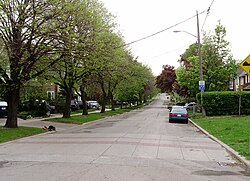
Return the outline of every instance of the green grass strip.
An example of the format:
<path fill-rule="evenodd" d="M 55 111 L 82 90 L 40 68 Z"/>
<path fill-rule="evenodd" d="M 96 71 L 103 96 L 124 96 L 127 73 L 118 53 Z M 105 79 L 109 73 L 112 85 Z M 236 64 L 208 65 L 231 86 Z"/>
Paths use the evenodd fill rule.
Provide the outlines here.
<path fill-rule="evenodd" d="M 231 117 L 213 117 L 205 119 L 202 119 L 192 120 L 196 123 L 211 134 L 217 138 L 231 147 L 235 150 L 241 155 L 245 157 L 249 160 L 250 160 L 250 116 L 233 116 Z"/>
<path fill-rule="evenodd" d="M 54 118 L 43 120 L 45 121 L 58 122 L 65 123 L 78 124 L 82 124 L 84 123 L 93 121 L 98 120 L 103 118 L 120 114 L 131 111 L 132 110 L 136 108 L 134 106 L 133 108 L 117 109 L 114 111 L 107 111 L 104 113 L 92 113 L 88 115 L 71 115 L 71 117 L 69 118 Z"/>
<path fill-rule="evenodd" d="M 0 143 L 1 143 L 17 139 L 24 137 L 30 136 L 32 135 L 39 134 L 44 132 L 46 131 L 41 128 L 25 127 L 19 126 L 21 127 L 15 128 L 10 128 L 0 127 Z"/>

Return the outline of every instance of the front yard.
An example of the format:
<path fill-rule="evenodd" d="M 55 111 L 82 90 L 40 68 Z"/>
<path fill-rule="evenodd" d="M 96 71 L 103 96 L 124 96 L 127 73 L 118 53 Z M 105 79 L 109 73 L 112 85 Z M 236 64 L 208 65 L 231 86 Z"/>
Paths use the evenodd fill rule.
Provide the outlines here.
<path fill-rule="evenodd" d="M 17 139 L 24 137 L 30 136 L 32 135 L 39 134 L 44 132 L 46 131 L 41 128 L 25 127 L 19 126 L 21 127 L 15 128 L 10 128 L 0 127 L 0 143 L 1 143 Z"/>
<path fill-rule="evenodd" d="M 214 136 L 220 140 L 225 143 L 236 151 L 241 155 L 245 157 L 249 160 L 250 160 L 250 116 L 232 116 L 228 117 L 212 117 L 204 118 L 192 119 L 194 122 Z"/>

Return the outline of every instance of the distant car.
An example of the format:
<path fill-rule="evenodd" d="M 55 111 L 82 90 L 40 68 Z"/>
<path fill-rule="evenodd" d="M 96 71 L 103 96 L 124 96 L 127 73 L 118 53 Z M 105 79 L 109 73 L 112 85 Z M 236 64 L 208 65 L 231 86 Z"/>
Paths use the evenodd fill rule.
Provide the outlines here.
<path fill-rule="evenodd" d="M 80 109 L 83 109 L 83 101 L 79 100 L 78 103 Z"/>
<path fill-rule="evenodd" d="M 191 102 L 189 103 L 185 103 L 187 104 L 183 107 L 186 108 L 188 110 L 192 110 L 196 105 L 196 103 L 195 102 Z"/>
<path fill-rule="evenodd" d="M 177 101 L 176 106 L 185 106 L 185 102 L 178 102 Z"/>
<path fill-rule="evenodd" d="M 95 109 L 99 110 L 100 108 L 100 106 L 98 102 L 96 101 L 87 101 L 87 105 L 89 109 Z"/>
<path fill-rule="evenodd" d="M 167 108 L 168 106 L 169 111 L 170 110 L 172 109 L 173 103 L 171 102 L 169 102 Z"/>
<path fill-rule="evenodd" d="M 185 122 L 187 125 L 188 121 L 188 113 L 186 109 L 182 106 L 173 106 L 171 112 L 169 114 L 169 123 L 173 123 L 171 122 L 176 121 L 180 122 L 178 121 Z"/>
<path fill-rule="evenodd" d="M 3 101 L 0 101 L 0 117 L 7 116 L 8 105 L 7 102 Z"/>
<path fill-rule="evenodd" d="M 70 106 L 72 111 L 75 111 L 79 109 L 79 105 L 77 101 L 75 100 L 71 100 L 71 106 Z"/>

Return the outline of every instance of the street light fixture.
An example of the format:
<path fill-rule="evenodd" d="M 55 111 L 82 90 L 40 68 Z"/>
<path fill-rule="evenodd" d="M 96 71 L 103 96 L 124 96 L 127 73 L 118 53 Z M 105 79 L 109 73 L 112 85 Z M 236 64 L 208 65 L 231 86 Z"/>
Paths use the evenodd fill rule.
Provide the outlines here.
<path fill-rule="evenodd" d="M 197 12 L 197 36 L 189 32 L 181 30 L 176 30 L 172 32 L 176 33 L 183 32 L 188 34 L 196 38 L 197 38 L 198 44 L 198 53 L 199 61 L 200 75 L 199 88 L 201 92 L 201 102 L 202 110 L 202 114 L 205 115 L 205 111 L 202 105 L 203 105 L 203 95 L 205 88 L 205 81 L 203 81 L 203 77 L 202 62 L 201 47 L 200 38 L 199 21 L 198 10 Z"/>
<path fill-rule="evenodd" d="M 196 38 L 199 38 L 197 36 L 187 31 L 183 30 L 176 30 L 172 32 L 176 33 L 183 32 L 188 34 Z"/>

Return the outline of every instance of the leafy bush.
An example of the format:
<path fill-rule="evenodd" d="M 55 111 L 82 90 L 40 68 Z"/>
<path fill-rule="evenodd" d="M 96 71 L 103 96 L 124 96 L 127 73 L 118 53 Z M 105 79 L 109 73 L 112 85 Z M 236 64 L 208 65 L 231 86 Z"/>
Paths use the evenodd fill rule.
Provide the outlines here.
<path fill-rule="evenodd" d="M 203 95 L 203 106 L 206 112 L 206 115 L 210 116 L 217 115 L 229 115 L 250 114 L 249 107 L 250 109 L 250 92 L 238 92 L 228 91 L 220 92 L 214 91 L 216 92 L 204 92 Z M 197 94 L 197 99 L 199 103 L 201 99 L 201 93 Z"/>
<path fill-rule="evenodd" d="M 32 115 L 32 112 L 24 111 L 22 112 L 20 112 L 18 113 L 18 117 L 25 120 L 28 119 L 32 118 L 31 113 Z"/>
<path fill-rule="evenodd" d="M 34 100 L 28 100 L 19 104 L 19 112 L 18 114 L 21 118 L 26 119 L 30 114 L 33 117 L 42 116 L 46 116 L 48 111 L 48 108 L 46 102 L 38 100 L 32 101 Z"/>

